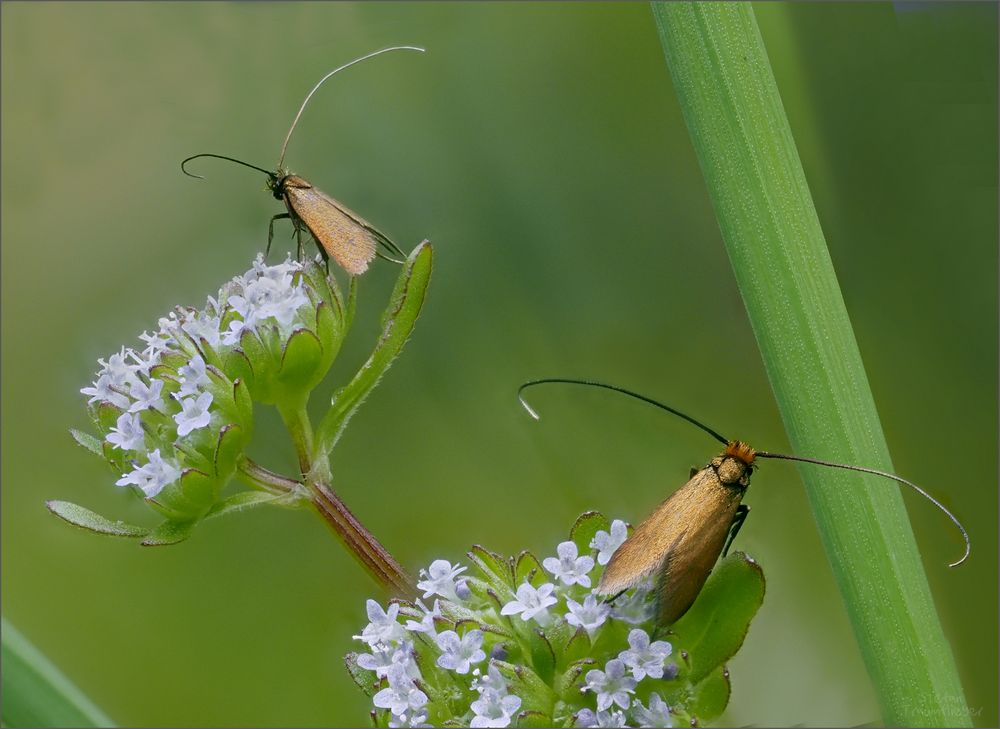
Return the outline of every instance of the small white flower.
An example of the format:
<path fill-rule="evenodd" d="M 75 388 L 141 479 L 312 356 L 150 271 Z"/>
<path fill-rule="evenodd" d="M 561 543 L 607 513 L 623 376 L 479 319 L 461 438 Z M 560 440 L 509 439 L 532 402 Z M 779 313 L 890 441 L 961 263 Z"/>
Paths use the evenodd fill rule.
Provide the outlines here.
<path fill-rule="evenodd" d="M 588 728 L 607 727 L 624 727 L 626 726 L 624 713 L 620 710 L 595 712 L 589 708 L 585 708 L 578 713 L 576 717 L 576 727 Z"/>
<path fill-rule="evenodd" d="M 550 623 L 551 617 L 548 613 L 548 608 L 557 603 L 557 598 L 552 594 L 555 588 L 554 584 L 546 583 L 537 589 L 529 583 L 523 583 L 517 588 L 516 599 L 505 604 L 501 610 L 501 615 L 509 615 L 520 614 L 521 619 L 525 621 L 535 619 L 541 626 Z"/>
<path fill-rule="evenodd" d="M 155 496 L 166 486 L 178 479 L 181 474 L 181 470 L 172 464 L 164 460 L 160 455 L 159 449 L 155 449 L 149 456 L 149 462 L 127 474 L 116 482 L 117 486 L 136 485 L 143 491 L 147 498 L 151 498 Z"/>
<path fill-rule="evenodd" d="M 179 437 L 185 436 L 194 430 L 205 427 L 210 424 L 211 414 L 208 409 L 214 399 L 210 392 L 204 392 L 196 397 L 183 398 L 178 401 L 183 410 L 173 417 L 177 425 L 177 433 Z"/>
<path fill-rule="evenodd" d="M 428 714 L 426 710 L 416 710 L 398 715 L 391 713 L 388 725 L 391 729 L 415 727 L 429 727 L 432 725 L 426 724 Z"/>
<path fill-rule="evenodd" d="M 200 340 L 204 339 L 211 347 L 217 347 L 221 342 L 220 329 L 221 321 L 219 316 L 211 314 L 207 311 L 191 311 L 184 319 L 180 326 L 184 332 L 200 345 Z M 214 300 L 210 296 L 209 305 L 215 304 Z"/>
<path fill-rule="evenodd" d="M 372 646 L 380 642 L 384 644 L 401 641 L 405 636 L 405 630 L 397 621 L 399 606 L 396 602 L 390 605 L 388 611 L 384 610 L 376 601 L 369 599 L 366 603 L 366 610 L 370 622 L 363 630 L 361 635 L 352 637 L 363 641 Z"/>
<path fill-rule="evenodd" d="M 633 718 L 639 722 L 639 727 L 649 728 L 658 727 L 672 727 L 673 725 L 669 707 L 657 693 L 651 693 L 649 697 L 649 708 L 644 707 L 640 701 L 636 700 L 633 707 Z"/>
<path fill-rule="evenodd" d="M 656 679 L 663 678 L 665 661 L 672 653 L 672 645 L 665 641 L 656 641 L 651 644 L 649 636 L 644 630 L 636 628 L 630 631 L 628 638 L 630 650 L 623 651 L 619 654 L 619 658 L 626 666 L 630 668 L 636 681 L 641 681 L 646 675 Z"/>
<path fill-rule="evenodd" d="M 605 671 L 596 669 L 588 671 L 586 675 L 586 682 L 583 688 L 595 692 L 597 699 L 597 707 L 599 712 L 609 708 L 613 703 L 624 709 L 628 709 L 630 702 L 629 694 L 635 693 L 636 680 L 630 676 L 625 676 L 625 664 L 620 659 L 613 659 L 606 664 Z"/>
<path fill-rule="evenodd" d="M 433 619 L 442 615 L 439 601 L 435 600 L 433 608 L 429 610 L 418 597 L 416 602 L 420 609 L 424 611 L 424 614 L 420 621 L 408 620 L 405 626 L 407 630 L 414 632 L 418 632 L 427 634 L 432 637 L 436 636 L 436 627 Z"/>
<path fill-rule="evenodd" d="M 612 611 L 612 618 L 634 625 L 640 625 L 650 620 L 653 616 L 655 601 L 649 597 L 652 587 L 651 581 L 636 588 L 631 595 L 622 597 L 615 601 Z"/>
<path fill-rule="evenodd" d="M 178 396 L 182 397 L 195 394 L 204 386 L 210 384 L 206 369 L 206 363 L 200 355 L 195 355 L 187 364 L 180 367 L 178 373 L 181 377 L 181 385 Z"/>
<path fill-rule="evenodd" d="M 130 401 L 126 395 L 115 389 L 110 376 L 106 374 L 101 374 L 91 387 L 83 388 L 79 391 L 83 394 L 90 396 L 87 404 L 92 404 L 99 401 L 106 402 L 123 409 L 129 407 Z"/>
<path fill-rule="evenodd" d="M 119 449 L 127 451 L 139 451 L 143 449 L 144 443 L 144 432 L 141 425 L 141 419 L 139 415 L 126 412 L 119 416 L 115 426 L 111 428 L 111 432 L 106 436 L 106 440 Z"/>
<path fill-rule="evenodd" d="M 565 618 L 570 625 L 584 628 L 591 638 L 598 627 L 604 623 L 611 614 L 611 607 L 603 600 L 599 600 L 591 593 L 585 599 L 582 605 L 567 597 L 566 600 L 569 611 Z"/>
<path fill-rule="evenodd" d="M 597 562 L 601 565 L 606 565 L 610 560 L 613 554 L 624 542 L 627 538 L 627 527 L 624 521 L 620 520 L 614 520 L 611 525 L 610 529 L 610 533 L 603 530 L 599 530 L 591 542 L 590 547 L 598 550 Z"/>
<path fill-rule="evenodd" d="M 389 668 L 393 665 L 400 664 L 407 668 L 408 675 L 414 678 L 419 678 L 419 671 L 412 659 L 413 645 L 408 641 L 404 641 L 398 646 L 394 646 L 377 643 L 370 647 L 372 652 L 368 654 L 360 654 L 357 658 L 357 664 L 362 668 L 375 672 L 378 678 L 386 677 Z"/>
<path fill-rule="evenodd" d="M 487 689 L 492 689 L 503 694 L 507 693 L 507 683 L 497 667 L 491 662 L 488 668 L 487 675 L 478 677 L 473 680 L 471 687 L 480 693 Z"/>
<path fill-rule="evenodd" d="M 397 663 L 388 668 L 387 675 L 388 687 L 376 693 L 372 700 L 375 707 L 388 709 L 395 715 L 405 716 L 410 709 L 419 709 L 428 703 L 428 696 L 417 687 L 414 681 L 408 674 L 405 667 Z"/>
<path fill-rule="evenodd" d="M 589 556 L 578 556 L 578 547 L 573 541 L 564 541 L 558 545 L 557 550 L 558 558 L 548 557 L 543 560 L 543 567 L 566 585 L 580 584 L 581 586 L 589 588 L 591 584 L 591 580 L 588 574 L 594 566 L 594 559 Z"/>
<path fill-rule="evenodd" d="M 474 728 L 481 727 L 509 727 L 513 715 L 521 707 L 521 698 L 513 695 L 506 695 L 492 688 L 485 688 L 477 700 L 472 702 L 470 707 L 474 713 L 470 726 Z"/>
<path fill-rule="evenodd" d="M 451 630 L 444 631 L 436 636 L 436 643 L 443 654 L 437 658 L 437 665 L 460 674 L 468 673 L 472 663 L 478 663 L 486 659 L 486 654 L 481 648 L 483 641 L 483 632 L 478 629 L 468 630 L 461 639 L 456 632 Z"/>
<path fill-rule="evenodd" d="M 163 410 L 164 404 L 161 395 L 164 383 L 163 381 L 153 378 L 148 385 L 141 381 L 137 381 L 132 384 L 129 392 L 134 401 L 128 410 L 133 413 L 148 409 Z"/>
<path fill-rule="evenodd" d="M 420 575 L 426 578 L 417 583 L 418 589 L 424 590 L 423 598 L 428 598 L 435 594 L 452 600 L 461 601 L 456 592 L 456 577 L 467 569 L 465 566 L 453 565 L 444 559 L 439 559 L 432 562 L 428 570 L 420 569 Z"/>

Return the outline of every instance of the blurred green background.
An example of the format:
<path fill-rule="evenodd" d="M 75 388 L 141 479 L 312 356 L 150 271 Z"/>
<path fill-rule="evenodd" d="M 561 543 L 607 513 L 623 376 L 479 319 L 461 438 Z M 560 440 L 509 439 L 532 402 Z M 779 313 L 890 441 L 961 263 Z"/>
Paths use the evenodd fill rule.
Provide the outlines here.
<path fill-rule="evenodd" d="M 3 612 L 118 722 L 128 725 L 313 726 L 363 724 L 369 707 L 341 665 L 376 587 L 311 513 L 268 510 L 208 524 L 182 546 L 152 550 L 74 530 L 47 514 L 44 499 L 67 498 L 120 518 L 149 522 L 143 506 L 117 488 L 101 462 L 73 444 L 66 429 L 88 425 L 80 389 L 92 381 L 97 359 L 128 343 L 176 304 L 199 304 L 263 248 L 268 218 L 282 208 L 263 191 L 263 176 L 215 160 L 202 161 L 203 182 L 182 176 L 177 163 L 190 154 L 213 151 L 270 167 L 300 100 L 324 71 L 375 48 L 402 43 L 425 44 L 428 54 L 393 54 L 351 69 L 328 84 L 307 111 L 288 153 L 289 166 L 367 217 L 407 248 L 432 238 L 438 257 L 428 305 L 403 356 L 354 420 L 335 454 L 336 487 L 358 516 L 413 570 L 438 557 L 458 560 L 473 542 L 510 553 L 526 547 L 550 554 L 581 510 L 638 520 L 718 449 L 697 430 L 608 393 L 556 387 L 533 398 L 544 420 L 531 422 L 513 397 L 517 383 L 536 376 L 586 376 L 617 382 L 686 409 L 723 432 L 775 451 L 787 446 L 646 4 L 2 4 L 2 14 Z M 995 4 L 928 4 L 755 5 L 899 473 L 927 486 L 965 521 L 974 543 L 970 563 L 948 570 L 961 545 L 947 521 L 925 502 L 906 496 L 946 634 L 950 637 L 976 725 L 997 724 L 997 12 Z M 722 725 L 859 725 L 880 716 L 793 466 L 764 464 L 746 500 L 754 510 L 737 543 L 765 566 L 768 595 L 741 654 L 731 663 L 733 699 Z M 381 262 L 362 280 L 359 316 L 334 375 L 346 379 L 367 354 L 397 269 Z M 272 468 L 292 474 L 295 461 L 275 415 L 262 409 L 253 454 Z M 276 250 L 291 246 L 282 227 Z"/>

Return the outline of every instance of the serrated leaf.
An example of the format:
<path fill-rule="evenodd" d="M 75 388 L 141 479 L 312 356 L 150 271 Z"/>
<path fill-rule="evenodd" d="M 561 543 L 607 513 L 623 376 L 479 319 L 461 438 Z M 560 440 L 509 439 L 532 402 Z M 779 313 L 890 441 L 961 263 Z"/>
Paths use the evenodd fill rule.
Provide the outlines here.
<path fill-rule="evenodd" d="M 582 514 L 576 521 L 570 531 L 570 539 L 576 544 L 581 555 L 591 553 L 592 549 L 590 545 L 597 532 L 602 530 L 610 533 L 610 524 L 604 515 L 596 511 L 589 511 Z"/>
<path fill-rule="evenodd" d="M 690 658 L 689 682 L 696 684 L 734 655 L 742 644 L 752 619 L 762 603 L 765 590 L 764 576 L 760 566 L 744 553 L 738 551 L 718 563 L 692 607 L 671 627 L 673 647 L 686 650 Z"/>
<path fill-rule="evenodd" d="M 70 432 L 75 441 L 82 447 L 96 455 L 103 457 L 102 441 L 94 436 L 75 429 L 70 429 Z"/>
<path fill-rule="evenodd" d="M 132 525 L 120 520 L 112 521 L 86 508 L 71 502 L 56 500 L 52 500 L 45 502 L 47 507 L 52 513 L 73 525 L 103 535 L 130 538 L 138 538 L 146 536 L 151 531 L 147 528 Z"/>
<path fill-rule="evenodd" d="M 431 274 L 433 258 L 431 245 L 425 241 L 416 247 L 407 260 L 399 277 L 389 304 L 381 318 L 382 330 L 374 350 L 368 359 L 349 383 L 334 394 L 330 408 L 317 429 L 317 450 L 321 453 L 329 453 L 335 445 L 348 421 L 398 355 L 412 332 L 424 302 Z M 348 308 L 349 316 L 353 316 L 353 304 L 356 294 L 356 277 L 352 280 L 351 297 Z"/>
<path fill-rule="evenodd" d="M 685 709 L 704 723 L 720 716 L 728 704 L 731 692 L 731 687 L 727 668 L 723 665 L 712 671 L 694 687 L 691 699 L 686 704 Z"/>
<path fill-rule="evenodd" d="M 564 665 L 569 665 L 576 661 L 586 658 L 589 654 L 591 646 L 591 641 L 585 629 L 579 626 L 566 645 L 560 656 L 560 663 Z"/>
<path fill-rule="evenodd" d="M 596 661 L 591 658 L 584 658 L 573 662 L 566 669 L 557 679 L 554 685 L 557 694 L 565 700 L 570 701 L 578 700 L 580 695 L 579 688 L 581 677 L 585 671 L 596 665 Z"/>
<path fill-rule="evenodd" d="M 193 521 L 187 522 L 179 522 L 167 520 L 154 529 L 141 543 L 142 546 L 167 546 L 181 542 L 189 538 L 197 522 Z"/>
<path fill-rule="evenodd" d="M 231 348 L 225 353 L 222 371 L 233 381 L 242 381 L 246 383 L 250 383 L 251 388 L 254 381 L 254 370 L 249 360 L 246 355 L 241 349 L 235 348 Z"/>
<path fill-rule="evenodd" d="M 534 554 L 529 551 L 525 550 L 518 555 L 515 565 L 514 573 L 515 585 L 519 585 L 524 582 L 528 581 L 537 588 L 546 582 L 546 574 L 541 563 Z"/>
<path fill-rule="evenodd" d="M 345 665 L 352 679 L 359 688 L 370 698 L 379 690 L 380 681 L 375 672 L 363 668 L 358 665 L 357 661 L 359 654 L 355 652 L 350 652 L 344 657 Z"/>

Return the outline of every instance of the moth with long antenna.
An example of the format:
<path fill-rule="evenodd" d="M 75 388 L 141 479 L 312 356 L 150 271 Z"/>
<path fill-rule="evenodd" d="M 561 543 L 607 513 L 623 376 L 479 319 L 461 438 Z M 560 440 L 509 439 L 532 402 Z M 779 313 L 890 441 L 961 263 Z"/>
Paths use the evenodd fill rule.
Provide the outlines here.
<path fill-rule="evenodd" d="M 397 263 L 403 262 L 384 254 L 377 249 L 381 245 L 393 256 L 404 259 L 406 254 L 384 234 L 357 214 L 298 175 L 289 173 L 284 167 L 285 154 L 291 137 L 308 102 L 323 83 L 336 74 L 358 63 L 392 51 L 408 50 L 424 52 L 423 48 L 412 46 L 395 46 L 375 51 L 355 59 L 331 71 L 318 81 L 307 95 L 294 118 L 281 148 L 276 169 L 271 171 L 228 156 L 211 153 L 192 155 L 181 162 L 181 170 L 190 177 L 203 178 L 186 170 L 186 163 L 199 158 L 208 157 L 226 160 L 264 173 L 267 177 L 267 187 L 275 198 L 285 203 L 286 212 L 274 215 L 269 224 L 267 253 L 270 249 L 276 220 L 289 219 L 292 223 L 297 242 L 299 258 L 303 256 L 302 233 L 309 232 L 326 262 L 331 257 L 350 274 L 357 275 L 365 272 L 375 255 Z"/>
<path fill-rule="evenodd" d="M 537 413 L 524 399 L 523 393 L 528 388 L 544 384 L 573 384 L 606 389 L 637 399 L 674 415 L 699 428 L 726 446 L 724 451 L 702 469 L 692 469 L 690 480 L 658 506 L 613 554 L 604 571 L 597 589 L 598 594 L 615 597 L 657 573 L 657 608 L 659 625 L 670 625 L 683 615 L 694 602 L 718 558 L 725 555 L 749 512 L 749 507 L 741 503 L 757 459 L 777 459 L 795 461 L 880 476 L 909 487 L 942 511 L 960 531 L 965 543 L 964 555 L 948 566 L 955 567 L 965 561 L 970 552 L 970 541 L 964 526 L 944 505 L 919 486 L 897 475 L 875 469 L 805 457 L 755 450 L 744 442 L 731 440 L 692 417 L 676 409 L 628 389 L 599 382 L 567 378 L 546 378 L 525 382 L 518 390 L 519 401 L 533 418 L 540 419 Z"/>

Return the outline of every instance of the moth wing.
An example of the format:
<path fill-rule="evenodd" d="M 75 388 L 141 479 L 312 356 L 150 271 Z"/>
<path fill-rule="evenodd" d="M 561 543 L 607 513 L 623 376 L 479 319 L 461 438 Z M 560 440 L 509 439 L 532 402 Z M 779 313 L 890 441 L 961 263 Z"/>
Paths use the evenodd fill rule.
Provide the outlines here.
<path fill-rule="evenodd" d="M 302 221 L 327 253 L 350 274 L 357 275 L 365 272 L 376 254 L 377 239 L 368 225 L 361 219 L 356 217 L 320 190 L 312 186 L 306 187 L 290 186 L 285 189 L 285 194 L 294 212 Z"/>
<path fill-rule="evenodd" d="M 657 571 L 658 610 L 661 624 L 670 624 L 690 607 L 722 551 L 733 517 L 743 493 L 721 483 L 712 468 L 705 468 L 695 474 L 685 485 L 663 502 L 632 534 L 613 555 L 602 576 L 598 589 L 599 594 L 613 595 L 636 586 Z"/>

